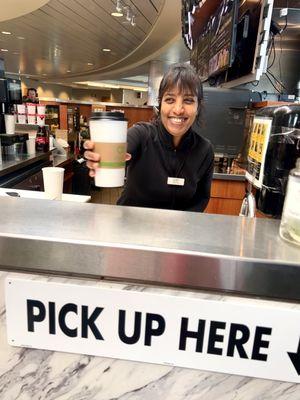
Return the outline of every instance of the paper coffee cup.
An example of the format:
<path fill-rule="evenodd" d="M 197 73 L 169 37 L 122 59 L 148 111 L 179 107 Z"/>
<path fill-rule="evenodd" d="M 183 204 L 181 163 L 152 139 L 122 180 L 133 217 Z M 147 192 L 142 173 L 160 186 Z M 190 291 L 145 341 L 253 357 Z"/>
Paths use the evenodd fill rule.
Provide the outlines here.
<path fill-rule="evenodd" d="M 6 134 L 11 135 L 13 135 L 15 132 L 15 119 L 14 115 L 7 114 L 6 113 L 4 117 L 5 119 L 5 124 Z"/>
<path fill-rule="evenodd" d="M 26 110 L 26 105 L 24 104 L 17 104 L 17 113 L 20 114 L 25 114 Z"/>
<path fill-rule="evenodd" d="M 91 140 L 95 143 L 95 150 L 100 156 L 99 168 L 97 168 L 95 178 L 95 186 L 102 187 L 119 187 L 124 185 L 125 171 L 125 160 L 127 144 L 127 132 L 128 122 L 122 112 L 96 112 L 92 114 L 89 124 Z"/>
<path fill-rule="evenodd" d="M 63 189 L 64 173 L 64 168 L 56 167 L 46 167 L 42 169 L 44 185 L 44 190 L 46 198 L 54 200 L 61 200 L 62 196 Z"/>
<path fill-rule="evenodd" d="M 36 144 L 35 137 L 28 137 L 30 138 L 26 141 L 27 149 L 27 154 L 30 155 L 34 155 L 36 151 L 35 146 Z"/>
<path fill-rule="evenodd" d="M 26 122 L 26 115 L 24 114 L 18 114 L 18 123 L 21 124 L 26 124 L 27 120 Z"/>
<path fill-rule="evenodd" d="M 46 106 L 42 105 L 37 105 L 37 110 L 36 121 L 37 125 L 42 126 L 46 125 L 45 124 L 45 114 Z"/>

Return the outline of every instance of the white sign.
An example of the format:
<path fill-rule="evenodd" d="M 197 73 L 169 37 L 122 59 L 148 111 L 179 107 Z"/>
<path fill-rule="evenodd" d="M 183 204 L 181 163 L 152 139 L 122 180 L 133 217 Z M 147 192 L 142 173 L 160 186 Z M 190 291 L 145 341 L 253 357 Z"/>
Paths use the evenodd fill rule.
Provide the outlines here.
<path fill-rule="evenodd" d="M 8 340 L 11 345 L 108 357 L 176 366 L 300 383 L 300 311 L 292 309 L 246 305 L 199 299 L 102 288 L 95 286 L 85 286 L 6 278 L 6 307 Z"/>

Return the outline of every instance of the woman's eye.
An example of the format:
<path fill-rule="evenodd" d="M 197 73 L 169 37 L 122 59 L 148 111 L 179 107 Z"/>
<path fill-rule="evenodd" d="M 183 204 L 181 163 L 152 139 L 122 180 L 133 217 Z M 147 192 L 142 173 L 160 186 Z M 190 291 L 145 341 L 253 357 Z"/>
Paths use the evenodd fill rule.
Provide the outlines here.
<path fill-rule="evenodd" d="M 172 103 L 174 99 L 169 97 L 165 98 L 164 101 L 168 103 Z"/>
<path fill-rule="evenodd" d="M 188 104 L 192 104 L 195 103 L 195 99 L 193 98 L 187 98 L 183 100 Z"/>

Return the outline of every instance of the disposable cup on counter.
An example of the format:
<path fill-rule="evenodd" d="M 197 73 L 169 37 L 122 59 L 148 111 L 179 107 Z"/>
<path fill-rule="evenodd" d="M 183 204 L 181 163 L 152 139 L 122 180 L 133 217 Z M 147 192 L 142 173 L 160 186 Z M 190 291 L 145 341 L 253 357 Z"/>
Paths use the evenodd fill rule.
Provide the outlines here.
<path fill-rule="evenodd" d="M 36 138 L 34 137 L 28 137 L 30 138 L 26 141 L 27 149 L 27 154 L 30 155 L 34 155 L 36 151 L 36 147 L 35 149 L 36 143 Z"/>
<path fill-rule="evenodd" d="M 44 187 L 45 196 L 47 199 L 56 200 L 61 200 L 62 196 L 63 189 L 64 173 L 64 168 L 56 167 L 46 167 L 42 168 Z"/>
<path fill-rule="evenodd" d="M 128 122 L 122 112 L 93 112 L 89 122 L 91 139 L 95 144 L 95 152 L 100 154 L 99 168 L 96 169 L 95 182 L 95 186 L 102 187 L 120 187 L 124 185 L 125 171 L 125 161 L 127 142 L 127 132 Z"/>

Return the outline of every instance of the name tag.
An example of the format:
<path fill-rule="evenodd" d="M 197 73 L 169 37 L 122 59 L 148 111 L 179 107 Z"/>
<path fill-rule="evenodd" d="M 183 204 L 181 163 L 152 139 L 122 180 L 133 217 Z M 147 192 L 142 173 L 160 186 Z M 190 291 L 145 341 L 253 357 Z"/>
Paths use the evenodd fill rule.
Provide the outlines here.
<path fill-rule="evenodd" d="M 167 182 L 168 185 L 183 186 L 184 186 L 185 180 L 184 178 L 168 177 Z"/>

